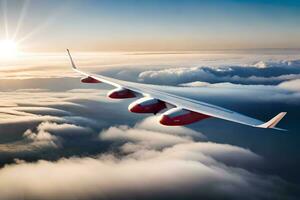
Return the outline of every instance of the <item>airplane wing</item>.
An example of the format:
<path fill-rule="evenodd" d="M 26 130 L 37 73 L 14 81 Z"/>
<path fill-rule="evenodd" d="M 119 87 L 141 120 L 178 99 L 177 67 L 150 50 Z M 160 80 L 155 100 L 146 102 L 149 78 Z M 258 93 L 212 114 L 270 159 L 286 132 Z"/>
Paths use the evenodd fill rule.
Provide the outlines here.
<path fill-rule="evenodd" d="M 82 82 L 89 83 L 98 83 L 102 82 L 117 87 L 108 96 L 112 98 L 120 98 L 118 99 L 136 97 L 135 94 L 139 94 L 145 97 L 129 105 L 129 110 L 133 112 L 146 113 L 153 113 L 155 114 L 160 111 L 160 108 L 168 108 L 171 106 L 172 108 L 163 113 L 160 122 L 165 125 L 184 125 L 198 121 L 206 118 L 213 117 L 250 126 L 261 128 L 270 128 L 280 130 L 286 130 L 275 127 L 286 114 L 286 112 L 282 112 L 267 122 L 264 122 L 227 109 L 203 102 L 194 100 L 180 96 L 161 91 L 151 85 L 132 82 L 124 81 L 100 75 L 92 74 L 81 71 L 76 66 L 68 49 L 67 50 L 72 66 L 73 70 L 85 76 L 87 78 L 82 79 Z"/>

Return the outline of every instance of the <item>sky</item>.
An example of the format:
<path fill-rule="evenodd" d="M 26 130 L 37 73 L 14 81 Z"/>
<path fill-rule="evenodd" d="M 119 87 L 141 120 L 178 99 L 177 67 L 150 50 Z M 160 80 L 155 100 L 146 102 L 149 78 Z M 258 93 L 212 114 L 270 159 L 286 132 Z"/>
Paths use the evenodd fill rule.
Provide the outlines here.
<path fill-rule="evenodd" d="M 294 48 L 300 48 L 300 41 L 299 37 L 300 31 L 299 25 L 300 16 L 299 12 L 300 6 L 299 1 L 271 1 L 267 0 L 257 1 L 244 0 L 240 1 L 234 0 L 228 0 L 196 1 L 192 0 L 182 1 L 158 0 L 148 1 L 126 0 L 122 1 L 112 0 L 91 0 L 81 1 L 77 0 L 49 1 L 28 0 L 22 1 L 16 0 L 1 0 L 1 27 L 7 27 L 9 37 L 15 37 L 16 41 L 20 41 L 19 48 L 28 51 L 63 51 L 66 47 L 81 51 L 182 51 L 220 49 Z M 1 28 L 0 38 L 6 38 L 5 28 Z"/>
<path fill-rule="evenodd" d="M 0 0 L 0 199 L 19 200 L 51 200 L 162 199 L 231 199 L 261 200 L 278 199 L 294 200 L 300 198 L 300 137 L 299 133 L 300 97 L 299 1 L 236 0 L 220 1 L 171 1 L 163 0 L 139 1 L 45 0 Z M 105 84 L 84 84 L 79 81 L 83 77 L 71 69 L 69 58 L 64 50 L 70 48 L 76 65 L 82 70 L 123 80 L 146 84 L 169 93 L 223 107 L 263 121 L 269 120 L 280 112 L 288 112 L 277 126 L 289 130 L 285 132 L 271 129 L 261 129 L 214 118 L 209 118 L 186 126 L 172 127 L 163 126 L 159 122 L 161 115 L 139 114 L 128 112 L 128 105 L 140 97 L 120 100 L 107 98 L 107 94 L 114 88 Z"/>

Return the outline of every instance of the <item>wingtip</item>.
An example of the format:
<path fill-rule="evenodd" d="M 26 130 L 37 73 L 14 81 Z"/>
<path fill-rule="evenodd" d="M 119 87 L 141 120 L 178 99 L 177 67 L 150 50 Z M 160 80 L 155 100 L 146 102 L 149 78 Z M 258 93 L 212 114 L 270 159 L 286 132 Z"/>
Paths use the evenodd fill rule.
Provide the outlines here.
<path fill-rule="evenodd" d="M 73 69 L 77 69 L 77 68 L 74 62 L 70 52 L 69 49 L 66 49 L 71 62 L 71 63 Z"/>
<path fill-rule="evenodd" d="M 257 126 L 257 127 L 262 128 L 271 128 L 284 131 L 288 131 L 284 129 L 282 129 L 275 127 L 287 113 L 288 112 L 281 112 L 278 114 L 270 120 L 265 123 L 262 124 Z"/>

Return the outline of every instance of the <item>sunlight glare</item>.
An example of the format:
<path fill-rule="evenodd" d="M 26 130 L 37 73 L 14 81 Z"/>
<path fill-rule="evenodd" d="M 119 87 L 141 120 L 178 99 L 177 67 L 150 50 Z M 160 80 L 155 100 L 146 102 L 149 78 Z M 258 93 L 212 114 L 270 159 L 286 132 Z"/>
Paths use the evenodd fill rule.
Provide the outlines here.
<path fill-rule="evenodd" d="M 18 52 L 17 48 L 17 44 L 12 40 L 4 40 L 0 41 L 0 58 L 6 59 L 8 58 L 12 58 L 16 57 L 16 56 Z"/>

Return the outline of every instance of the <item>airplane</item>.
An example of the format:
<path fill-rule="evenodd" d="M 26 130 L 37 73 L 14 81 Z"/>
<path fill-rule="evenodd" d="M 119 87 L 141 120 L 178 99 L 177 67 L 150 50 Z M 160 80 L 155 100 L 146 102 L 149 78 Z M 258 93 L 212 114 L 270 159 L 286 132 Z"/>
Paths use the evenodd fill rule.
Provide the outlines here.
<path fill-rule="evenodd" d="M 133 102 L 128 107 L 128 111 L 135 113 L 152 113 L 154 114 L 161 113 L 159 122 L 163 125 L 170 126 L 182 126 L 197 122 L 209 118 L 217 118 L 257 128 L 267 128 L 285 131 L 287 130 L 275 127 L 288 112 L 281 112 L 270 120 L 266 122 L 261 121 L 227 109 L 218 106 L 195 100 L 172 94 L 159 90 L 157 86 L 125 81 L 112 78 L 101 75 L 92 74 L 81 71 L 77 68 L 68 48 L 67 51 L 71 64 L 73 70 L 84 76 L 81 80 L 82 83 L 105 83 L 117 87 L 106 94 L 108 97 L 114 99 L 122 99 L 135 98 L 140 96 L 142 97 Z"/>

